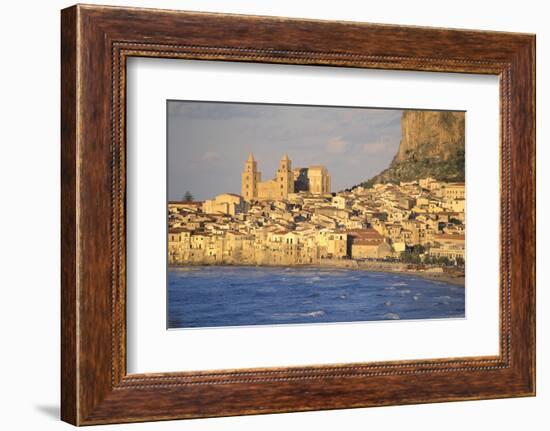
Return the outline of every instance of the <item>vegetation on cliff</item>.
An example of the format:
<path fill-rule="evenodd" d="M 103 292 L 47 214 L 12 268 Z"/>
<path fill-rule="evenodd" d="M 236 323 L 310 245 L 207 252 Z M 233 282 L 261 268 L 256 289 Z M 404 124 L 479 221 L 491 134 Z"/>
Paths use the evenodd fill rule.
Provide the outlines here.
<path fill-rule="evenodd" d="M 401 142 L 397 153 L 388 168 L 372 178 L 360 184 L 364 187 L 370 187 L 377 183 L 398 183 L 402 181 L 412 181 L 420 178 L 431 177 L 441 181 L 452 182 L 464 182 L 465 178 L 465 112 L 435 111 L 404 111 L 401 120 Z"/>

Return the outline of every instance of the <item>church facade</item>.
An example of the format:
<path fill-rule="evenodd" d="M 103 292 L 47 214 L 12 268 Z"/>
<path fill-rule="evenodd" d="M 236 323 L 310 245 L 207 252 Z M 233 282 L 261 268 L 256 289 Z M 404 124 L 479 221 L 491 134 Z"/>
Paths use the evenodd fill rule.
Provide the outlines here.
<path fill-rule="evenodd" d="M 258 169 L 257 163 L 251 152 L 246 160 L 242 176 L 242 195 L 246 201 L 263 200 L 277 200 L 286 199 L 289 194 L 302 191 L 321 195 L 330 193 L 330 176 L 325 166 L 312 166 L 308 168 L 292 168 L 292 163 L 286 153 L 281 159 L 275 176 L 272 180 L 261 181 L 261 173 Z"/>

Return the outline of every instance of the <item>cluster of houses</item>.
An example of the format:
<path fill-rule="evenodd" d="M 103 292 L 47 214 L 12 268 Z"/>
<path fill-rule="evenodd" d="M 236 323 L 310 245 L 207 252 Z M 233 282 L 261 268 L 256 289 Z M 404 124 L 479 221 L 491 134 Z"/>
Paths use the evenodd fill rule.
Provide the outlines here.
<path fill-rule="evenodd" d="M 465 206 L 465 187 L 463 183 L 448 183 L 426 178 L 417 181 L 395 184 L 377 184 L 370 188 L 357 187 L 352 190 L 335 193 L 304 191 L 290 193 L 278 200 L 245 198 L 236 194 L 226 193 L 202 202 L 168 202 L 168 259 L 170 265 L 195 264 L 299 265 L 346 259 L 365 260 L 382 260 L 401 257 L 403 253 L 413 249 L 422 250 L 422 257 L 440 259 L 459 264 L 464 263 Z"/>

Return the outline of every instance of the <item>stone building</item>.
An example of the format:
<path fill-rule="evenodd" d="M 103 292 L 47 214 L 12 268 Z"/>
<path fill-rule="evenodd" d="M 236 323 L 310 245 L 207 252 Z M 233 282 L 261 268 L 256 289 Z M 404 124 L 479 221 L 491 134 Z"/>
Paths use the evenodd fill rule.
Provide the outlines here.
<path fill-rule="evenodd" d="M 349 243 L 349 256 L 355 259 L 363 259 L 367 258 L 372 259 L 382 259 L 392 255 L 392 247 L 381 234 L 372 228 L 366 229 L 356 229 L 348 231 Z"/>
<path fill-rule="evenodd" d="M 429 255 L 433 257 L 445 257 L 452 261 L 456 261 L 456 259 L 465 259 L 465 235 L 459 235 L 439 234 L 434 236 L 435 244 L 436 245 L 429 250 Z"/>
<path fill-rule="evenodd" d="M 330 193 L 330 177 L 327 169 L 323 166 L 312 166 L 307 169 L 308 187 L 305 191 L 309 192 L 313 194 L 326 194 Z"/>
<path fill-rule="evenodd" d="M 443 196 L 447 199 L 465 199 L 465 187 L 464 183 L 450 183 L 446 184 L 443 190 Z"/>
<path fill-rule="evenodd" d="M 330 193 L 330 176 L 325 166 L 312 166 L 308 168 L 298 168 L 292 169 L 292 163 L 287 154 L 284 155 L 280 161 L 275 177 L 272 180 L 262 181 L 260 172 L 252 153 L 250 153 L 246 162 L 242 175 L 242 195 L 246 201 L 277 200 L 287 199 L 290 194 L 301 191 L 321 195 Z"/>
<path fill-rule="evenodd" d="M 219 213 L 233 216 L 247 211 L 247 205 L 241 196 L 231 193 L 225 193 L 216 196 L 213 200 L 205 200 L 202 205 L 202 209 L 204 213 L 209 214 Z"/>
<path fill-rule="evenodd" d="M 296 192 L 304 191 L 314 194 L 329 194 L 331 189 L 330 176 L 326 167 L 319 165 L 315 166 L 312 166 L 308 168 L 296 168 L 293 170 L 294 184 L 294 188 Z"/>

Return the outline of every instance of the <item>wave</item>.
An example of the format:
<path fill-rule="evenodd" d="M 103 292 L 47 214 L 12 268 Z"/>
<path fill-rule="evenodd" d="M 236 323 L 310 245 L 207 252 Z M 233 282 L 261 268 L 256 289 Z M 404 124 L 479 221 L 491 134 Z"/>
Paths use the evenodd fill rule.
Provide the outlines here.
<path fill-rule="evenodd" d="M 321 277 L 317 276 L 315 276 L 308 278 L 306 281 L 307 284 L 312 284 L 316 282 L 321 280 Z"/>
<path fill-rule="evenodd" d="M 321 310 L 316 310 L 318 311 L 314 311 L 306 313 L 301 313 L 301 315 L 309 317 L 316 317 L 325 315 L 325 312 Z"/>
<path fill-rule="evenodd" d="M 272 315 L 272 318 L 280 319 L 284 319 L 300 317 L 320 317 L 325 315 L 325 312 L 322 310 L 316 310 L 314 311 L 307 312 L 299 313 L 301 312 L 295 313 L 280 313 Z"/>
<path fill-rule="evenodd" d="M 383 317 L 388 320 L 398 320 L 400 319 L 400 315 L 396 313 L 385 313 Z"/>
<path fill-rule="evenodd" d="M 408 286 L 408 283 L 404 282 L 395 282 L 397 283 L 392 283 L 391 286 L 397 286 L 395 287 L 402 286 Z"/>

